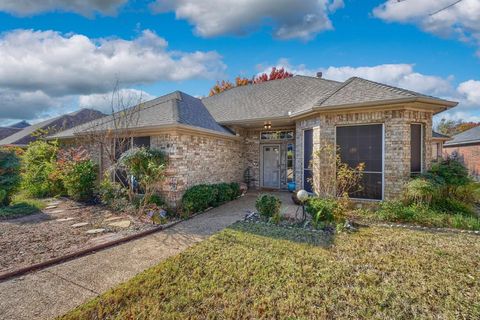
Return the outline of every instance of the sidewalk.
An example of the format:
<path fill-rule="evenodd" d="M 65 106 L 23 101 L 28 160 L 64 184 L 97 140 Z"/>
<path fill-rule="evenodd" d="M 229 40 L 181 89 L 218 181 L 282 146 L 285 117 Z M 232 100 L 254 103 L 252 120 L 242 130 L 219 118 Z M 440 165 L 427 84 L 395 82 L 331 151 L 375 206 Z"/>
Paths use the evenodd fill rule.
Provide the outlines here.
<path fill-rule="evenodd" d="M 209 211 L 190 220 L 183 222 L 163 231 L 86 256 L 57 265 L 20 277 L 0 283 L 0 316 L 3 320 L 40 319 L 47 319 L 62 315 L 71 309 L 92 298 L 116 285 L 126 281 L 137 274 L 169 257 L 177 254 L 198 242 L 203 240 L 245 216 L 245 211 L 254 209 L 256 194 L 251 193 L 241 198 Z"/>

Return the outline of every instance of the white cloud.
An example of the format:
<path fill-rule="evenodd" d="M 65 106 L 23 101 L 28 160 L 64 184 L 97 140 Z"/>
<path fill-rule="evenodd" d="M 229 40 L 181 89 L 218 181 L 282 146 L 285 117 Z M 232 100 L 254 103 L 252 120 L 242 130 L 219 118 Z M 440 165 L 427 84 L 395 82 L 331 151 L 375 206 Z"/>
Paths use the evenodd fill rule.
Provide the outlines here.
<path fill-rule="evenodd" d="M 0 119 L 32 119 L 45 115 L 56 114 L 66 109 L 72 109 L 76 104 L 99 103 L 99 110 L 105 110 L 105 103 L 100 103 L 102 95 L 108 94 L 118 82 L 122 88 L 128 88 L 148 83 L 155 83 L 161 81 L 180 81 L 192 79 L 210 79 L 222 77 L 226 68 L 220 55 L 213 51 L 184 52 L 169 50 L 167 41 L 147 29 L 133 40 L 127 40 L 114 38 L 90 39 L 83 35 L 74 34 L 66 35 L 52 31 L 15 30 L 0 34 Z M 125 93 L 139 93 L 139 90 L 128 89 Z M 152 96 L 145 94 L 145 98 Z"/>
<path fill-rule="evenodd" d="M 185 19 L 194 26 L 197 34 L 204 37 L 209 37 L 227 34 L 244 34 L 252 31 L 264 25 L 270 25 L 273 29 L 274 36 L 281 39 L 296 39 L 309 40 L 322 31 L 332 29 L 332 23 L 327 15 L 344 6 L 343 0 L 304 0 L 300 1 L 292 0 L 242 0 L 238 1 L 212 0 L 157 0 L 150 6 L 154 12 L 159 13 L 174 11 L 178 19 Z"/>
<path fill-rule="evenodd" d="M 103 39 L 93 40 L 83 35 L 72 35 L 66 36 L 54 31 L 15 30 L 4 34 L 0 38 L 0 87 L 16 90 L 41 90 L 50 95 L 102 93 L 109 91 L 117 80 L 125 86 L 142 83 L 151 83 L 159 81 L 178 81 L 196 78 L 214 78 L 223 72 L 225 67 L 218 52 L 183 52 L 167 50 L 168 42 L 149 30 L 143 31 L 138 38 L 132 40 L 114 39 Z"/>
<path fill-rule="evenodd" d="M 106 15 L 112 15 L 116 13 L 119 7 L 126 3 L 129 0 L 0 0 L 0 11 L 6 12 L 20 16 L 25 16 L 54 11 L 75 12 L 86 16 L 90 16 L 97 12 Z"/>
<path fill-rule="evenodd" d="M 411 23 L 417 25 L 423 30 L 430 33 L 445 37 L 455 37 L 462 41 L 473 43 L 480 47 L 480 1 L 476 0 L 464 0 L 446 9 L 439 12 L 438 11 L 456 2 L 452 0 L 425 0 L 405 1 L 389 0 L 374 9 L 373 15 L 385 21 L 390 22 Z"/>
<path fill-rule="evenodd" d="M 78 97 L 78 103 L 79 107 L 84 108 L 91 108 L 102 111 L 107 114 L 111 113 L 112 109 L 115 110 L 119 110 L 119 108 L 129 107 L 147 101 L 154 99 L 155 97 L 148 93 L 144 91 L 135 89 L 121 89 L 117 91 L 102 94 L 82 95 Z"/>
<path fill-rule="evenodd" d="M 466 101 L 468 104 L 480 106 L 480 81 L 476 80 L 467 80 L 469 81 L 462 82 L 458 87 L 458 91 L 466 97 Z"/>

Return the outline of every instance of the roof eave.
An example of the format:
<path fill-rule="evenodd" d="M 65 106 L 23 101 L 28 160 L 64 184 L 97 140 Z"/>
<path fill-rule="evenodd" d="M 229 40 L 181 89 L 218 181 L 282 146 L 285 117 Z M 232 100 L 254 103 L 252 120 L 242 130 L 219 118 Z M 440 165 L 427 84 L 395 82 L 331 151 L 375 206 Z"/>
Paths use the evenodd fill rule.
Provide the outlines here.
<path fill-rule="evenodd" d="M 480 144 L 480 139 L 475 139 L 477 140 L 471 140 L 459 142 L 452 142 L 445 144 L 444 143 L 444 147 L 453 147 L 467 145 L 476 144 Z"/>

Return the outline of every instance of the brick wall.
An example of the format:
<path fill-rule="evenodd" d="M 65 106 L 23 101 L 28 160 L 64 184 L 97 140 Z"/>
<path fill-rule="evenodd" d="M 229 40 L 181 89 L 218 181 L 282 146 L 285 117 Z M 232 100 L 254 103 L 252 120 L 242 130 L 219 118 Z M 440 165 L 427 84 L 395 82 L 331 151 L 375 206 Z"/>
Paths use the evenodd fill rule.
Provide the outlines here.
<path fill-rule="evenodd" d="M 313 129 L 314 151 L 320 147 L 328 144 L 335 145 L 335 138 L 336 126 L 362 124 L 384 124 L 384 180 L 384 199 L 392 199 L 398 197 L 402 192 L 404 184 L 410 178 L 410 123 L 422 123 L 424 127 L 423 157 L 424 161 L 422 165 L 424 170 L 430 168 L 432 155 L 431 147 L 432 113 L 428 112 L 407 110 L 393 110 L 362 112 L 323 113 L 297 122 L 296 173 L 297 188 L 303 188 L 303 129 Z M 334 170 L 334 164 L 320 160 L 319 171 Z M 315 173 L 321 177 L 323 172 Z"/>
<path fill-rule="evenodd" d="M 480 143 L 475 145 L 468 145 L 452 147 L 446 147 L 444 146 L 443 150 L 446 156 L 451 156 L 454 154 L 463 162 L 468 169 L 470 174 L 477 180 L 480 181 Z"/>

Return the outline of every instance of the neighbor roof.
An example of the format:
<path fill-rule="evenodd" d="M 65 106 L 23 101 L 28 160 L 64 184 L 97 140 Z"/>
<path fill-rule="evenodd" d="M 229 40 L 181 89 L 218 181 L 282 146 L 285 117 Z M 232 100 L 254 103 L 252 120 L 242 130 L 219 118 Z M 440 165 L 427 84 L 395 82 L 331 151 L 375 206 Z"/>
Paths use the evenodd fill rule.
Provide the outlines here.
<path fill-rule="evenodd" d="M 22 129 L 11 135 L 1 140 L 0 141 L 0 145 L 11 145 L 24 146 L 33 141 L 37 138 L 31 135 L 41 129 L 46 130 L 51 130 L 56 131 L 82 124 L 93 119 L 97 119 L 102 116 L 104 116 L 104 114 L 98 111 L 90 109 L 81 109 L 81 110 L 68 114 L 49 119 Z"/>
<path fill-rule="evenodd" d="M 444 144 L 445 147 L 460 145 L 467 144 L 480 144 L 480 126 L 478 126 L 453 136 L 452 139 Z"/>
<path fill-rule="evenodd" d="M 123 123 L 124 128 L 135 129 L 145 129 L 173 125 L 182 125 L 212 131 L 218 133 L 234 136 L 229 130 L 218 124 L 199 99 L 182 92 L 177 91 L 130 108 L 131 112 L 128 117 L 132 123 Z M 74 137 L 82 132 L 107 130 L 111 129 L 115 129 L 114 120 L 120 118 L 110 115 L 74 128 L 60 132 L 50 137 L 53 138 L 69 138 Z"/>
<path fill-rule="evenodd" d="M 21 128 L 7 127 L 0 127 L 0 140 L 12 135 L 21 130 L 22 130 Z"/>
<path fill-rule="evenodd" d="M 451 139 L 451 137 L 437 132 L 436 131 L 432 131 L 432 138 L 435 139 L 446 140 Z"/>

